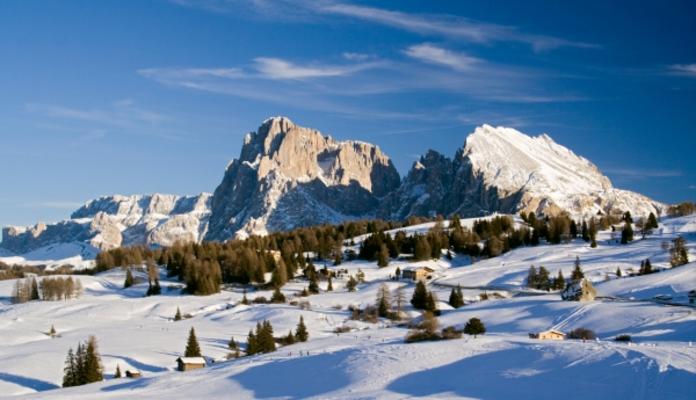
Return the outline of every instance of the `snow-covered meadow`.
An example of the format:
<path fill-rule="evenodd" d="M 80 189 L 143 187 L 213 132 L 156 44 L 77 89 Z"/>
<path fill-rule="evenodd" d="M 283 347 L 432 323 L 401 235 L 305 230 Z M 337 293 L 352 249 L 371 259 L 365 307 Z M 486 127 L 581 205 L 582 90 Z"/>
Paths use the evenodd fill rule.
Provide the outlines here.
<path fill-rule="evenodd" d="M 413 397 L 506 399 L 510 398 L 567 399 L 607 398 L 666 399 L 692 399 L 696 390 L 696 307 L 667 305 L 654 301 L 654 295 L 671 295 L 675 301 L 686 302 L 686 293 L 696 288 L 696 216 L 664 220 L 652 236 L 626 245 L 612 243 L 610 232 L 601 232 L 596 250 L 580 240 L 567 244 L 519 248 L 496 258 L 471 263 L 467 256 L 415 263 L 404 260 L 394 261 L 385 269 L 364 261 L 348 262 L 334 268 L 347 269 L 351 275 L 362 269 L 366 278 L 355 293 L 345 290 L 345 278 L 333 281 L 334 291 L 296 299 L 309 302 L 309 307 L 289 304 L 240 304 L 242 289 L 230 286 L 217 295 L 199 297 L 179 294 L 180 282 L 163 280 L 162 296 L 142 297 L 148 284 L 142 283 L 123 290 L 124 271 L 114 270 L 95 276 L 79 276 L 85 289 L 82 297 L 68 301 L 9 304 L 13 281 L 0 281 L 0 397 L 84 399 L 121 398 L 408 398 Z M 428 286 L 440 298 L 440 326 L 463 326 L 470 317 L 481 318 L 489 331 L 482 336 L 435 342 L 404 344 L 407 328 L 384 321 L 374 324 L 349 320 L 348 306 L 373 304 L 380 285 L 386 283 L 394 294 L 399 287 L 409 301 L 415 284 L 391 279 L 397 267 L 426 264 L 436 271 Z M 545 266 L 554 277 L 560 268 L 568 278 L 577 255 L 601 298 L 587 303 L 561 301 L 559 294 L 530 293 L 522 287 L 530 265 Z M 226 360 L 230 336 L 243 345 L 249 330 L 262 320 L 270 320 L 278 337 L 294 328 L 302 315 L 310 331 L 310 341 L 280 348 L 274 353 Z M 60 390 L 64 360 L 68 350 L 91 336 L 96 335 L 105 370 L 105 382 Z M 668 267 L 668 255 L 661 245 L 679 234 L 687 239 L 692 263 L 651 275 L 615 278 L 616 268 L 637 270 L 642 259 L 650 258 L 654 267 Z M 183 373 L 175 371 L 175 359 L 183 353 L 189 328 L 195 327 L 203 354 L 214 362 L 205 369 Z M 529 339 L 528 333 L 553 328 L 567 331 L 580 327 L 595 330 L 600 340 L 588 342 L 570 340 L 554 342 Z M 446 304 L 451 286 L 461 285 L 470 304 L 455 310 Z M 138 379 L 111 379 L 118 363 L 122 370 L 137 369 L 144 375 Z M 290 298 L 307 285 L 306 280 L 289 282 L 282 290 Z M 502 298 L 475 302 L 483 291 L 500 293 Z M 632 335 L 633 344 L 614 342 L 618 334 Z M 173 322 L 177 307 L 191 318 Z M 271 295 L 270 291 L 248 292 L 248 299 Z M 347 325 L 352 331 L 336 334 L 335 328 Z M 53 338 L 46 334 L 53 324 L 59 335 Z M 425 225 L 407 230 L 427 230 Z M 407 307 L 413 317 L 419 314 Z"/>

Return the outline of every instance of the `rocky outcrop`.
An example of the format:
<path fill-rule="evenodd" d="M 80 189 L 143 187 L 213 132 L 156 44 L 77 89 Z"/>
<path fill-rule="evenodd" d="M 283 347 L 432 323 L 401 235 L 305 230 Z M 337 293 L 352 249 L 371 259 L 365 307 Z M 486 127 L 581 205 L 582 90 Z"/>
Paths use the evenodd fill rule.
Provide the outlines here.
<path fill-rule="evenodd" d="M 101 249 L 134 244 L 165 246 L 178 241 L 222 240 L 325 223 L 337 223 L 347 220 L 378 217 L 403 221 L 410 216 L 450 215 L 457 213 L 463 217 L 483 216 L 494 212 L 507 213 L 532 212 L 549 215 L 567 210 L 574 218 L 584 218 L 598 214 L 630 211 L 635 216 L 659 215 L 665 206 L 639 194 L 614 188 L 594 164 L 553 141 L 548 135 L 530 137 L 513 129 L 484 125 L 475 129 L 452 159 L 431 150 L 419 159 L 402 182 L 390 159 L 376 145 L 355 141 L 338 141 L 315 130 L 298 126 L 285 117 L 275 117 L 264 121 L 257 131 L 246 135 L 239 157 L 230 163 L 215 193 L 189 197 L 157 194 L 146 196 L 111 196 L 93 200 L 74 212 L 69 220 L 53 224 L 4 228 L 0 248 L 19 254 L 56 243 L 79 242 Z"/>
<path fill-rule="evenodd" d="M 298 126 L 285 117 L 275 117 L 265 121 L 258 130 L 247 135 L 239 158 L 232 161 L 228 167 L 221 183 L 215 191 L 212 202 L 212 213 L 206 238 L 210 240 L 223 240 L 233 237 L 244 237 L 250 234 L 259 234 L 305 226 L 374 216 L 383 197 L 399 186 L 400 178 L 390 160 L 377 146 L 357 141 L 338 141 L 315 130 Z"/>
<path fill-rule="evenodd" d="M 71 219 L 53 224 L 40 223 L 32 227 L 8 227 L 3 229 L 2 247 L 16 254 L 23 254 L 42 247 L 62 243 L 81 242 L 102 250 L 124 245 L 141 244 L 155 246 L 168 246 L 177 241 L 200 241 L 207 230 L 207 221 L 210 214 L 210 194 L 188 197 L 181 197 L 173 195 L 154 194 L 145 196 L 109 196 L 90 201 L 71 215 Z"/>
<path fill-rule="evenodd" d="M 531 137 L 509 128 L 495 128 L 484 124 L 467 137 L 463 148 L 457 151 L 453 161 L 431 150 L 414 165 L 398 191 L 389 196 L 380 213 L 386 218 L 403 219 L 411 215 L 454 214 L 470 217 L 485 215 L 495 212 L 509 213 L 532 212 L 539 214 L 554 215 L 564 210 L 576 218 L 587 218 L 600 213 L 613 213 L 629 211 L 634 215 L 647 216 L 651 211 L 658 216 L 665 206 L 637 193 L 613 188 L 609 179 L 591 162 L 556 143 L 547 135 Z"/>

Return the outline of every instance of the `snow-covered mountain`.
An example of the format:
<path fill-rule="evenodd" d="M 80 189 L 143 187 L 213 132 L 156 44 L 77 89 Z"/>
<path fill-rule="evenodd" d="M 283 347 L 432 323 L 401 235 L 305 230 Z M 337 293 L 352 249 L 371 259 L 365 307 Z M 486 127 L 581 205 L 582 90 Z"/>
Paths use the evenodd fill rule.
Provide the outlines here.
<path fill-rule="evenodd" d="M 399 186 L 400 178 L 390 159 L 376 145 L 355 141 L 338 141 L 315 130 L 298 126 L 285 117 L 275 117 L 264 121 L 257 131 L 247 135 L 239 158 L 230 163 L 221 183 L 215 191 L 212 202 L 212 211 L 207 239 L 220 240 L 299 227 L 374 216 L 379 206 L 381 198 Z"/>
<path fill-rule="evenodd" d="M 513 129 L 482 125 L 467 137 L 463 148 L 459 149 L 452 160 L 432 150 L 415 163 L 400 188 L 383 203 L 382 215 L 399 220 L 412 215 L 445 214 L 457 213 L 464 216 L 486 215 L 492 212 L 516 213 L 521 211 L 541 213 L 552 215 L 562 211 L 567 211 L 576 218 L 589 217 L 599 212 L 606 213 L 630 211 L 636 216 L 647 216 L 651 211 L 657 215 L 665 208 L 663 204 L 636 193 L 614 188 L 609 180 L 593 163 L 558 144 L 545 134 L 533 138 Z"/>
<path fill-rule="evenodd" d="M 185 197 L 161 194 L 125 196 L 118 195 L 103 197 L 88 202 L 72 214 L 70 219 L 52 224 L 40 223 L 31 227 L 7 227 L 3 229 L 3 240 L 1 244 L 3 248 L 17 254 L 24 254 L 44 247 L 62 243 L 85 243 L 97 249 L 107 249 L 130 244 L 141 244 L 165 246 L 173 244 L 176 240 L 187 241 L 200 241 L 205 234 L 210 213 L 211 194 L 204 193 L 197 196 Z"/>
<path fill-rule="evenodd" d="M 390 159 L 376 145 L 355 141 L 338 141 L 316 130 L 298 126 L 284 116 L 266 119 L 257 131 L 246 135 L 239 158 L 229 163 L 222 180 L 214 193 L 188 197 L 158 194 L 146 196 L 110 196 L 91 201 L 73 213 L 71 219 L 54 224 L 4 228 L 1 247 L 15 254 L 23 254 L 48 245 L 76 242 L 102 249 L 131 244 L 167 245 L 177 241 L 222 240 L 325 223 L 337 223 L 345 220 L 377 217 L 401 220 L 414 215 L 459 214 L 463 217 L 481 216 L 495 212 L 516 213 L 522 211 L 551 214 L 566 210 L 577 219 L 603 213 L 630 211 L 638 217 L 662 213 L 664 205 L 639 194 L 615 188 L 594 164 L 553 141 L 548 135 L 530 137 L 513 129 L 486 125 L 476 128 L 452 159 L 431 150 L 416 163 L 402 182 Z"/>

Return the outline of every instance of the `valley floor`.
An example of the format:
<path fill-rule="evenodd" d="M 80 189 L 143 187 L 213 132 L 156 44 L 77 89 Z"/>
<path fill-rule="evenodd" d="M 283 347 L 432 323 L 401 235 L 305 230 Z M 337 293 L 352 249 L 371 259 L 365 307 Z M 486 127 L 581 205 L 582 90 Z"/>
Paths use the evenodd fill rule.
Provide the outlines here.
<path fill-rule="evenodd" d="M 396 268 L 415 264 L 399 260 L 380 270 L 374 263 L 356 261 L 340 265 L 352 274 L 361 268 L 367 279 L 356 292 L 347 292 L 344 280 L 334 280 L 334 291 L 297 299 L 309 301 L 309 308 L 284 304 L 241 305 L 242 289 L 229 287 L 218 294 L 204 297 L 180 295 L 178 282 L 164 280 L 162 296 L 143 297 L 146 283 L 122 290 L 124 271 L 114 270 L 95 276 L 80 276 L 86 291 L 81 298 L 62 302 L 8 303 L 13 281 L 0 281 L 0 397 L 48 399 L 199 398 L 333 398 L 337 399 L 426 397 L 431 398 L 534 399 L 693 399 L 696 392 L 696 308 L 688 305 L 687 292 L 696 288 L 696 263 L 645 276 L 615 278 L 617 266 L 626 272 L 648 256 L 656 267 L 668 267 L 668 256 L 660 245 L 679 234 L 692 246 L 696 241 L 696 216 L 665 220 L 656 234 L 628 245 L 613 244 L 609 233 L 603 233 L 597 250 L 578 240 L 567 244 L 516 249 L 500 257 L 472 263 L 466 256 L 419 263 L 433 267 L 436 277 L 428 284 L 441 300 L 447 300 L 451 286 L 462 285 L 469 304 L 456 310 L 441 301 L 440 326 L 463 326 L 470 317 L 479 317 L 487 327 L 486 335 L 437 342 L 403 343 L 408 329 L 385 320 L 374 324 L 350 320 L 349 305 L 362 306 L 373 304 L 380 285 L 387 284 L 394 294 L 400 286 L 408 302 L 415 286 L 411 282 L 390 280 Z M 530 265 L 544 265 L 554 277 L 559 268 L 569 277 L 576 255 L 602 298 L 586 303 L 562 301 L 557 293 L 536 293 L 522 287 Z M 278 337 L 294 328 L 302 315 L 310 333 L 310 341 L 280 348 L 274 353 L 226 360 L 229 337 L 243 344 L 249 331 L 260 320 L 270 320 Z M 96 335 L 105 370 L 104 382 L 67 389 L 60 389 L 66 352 L 91 335 Z M 205 369 L 183 373 L 174 371 L 176 358 L 183 353 L 189 328 L 195 327 L 203 354 L 214 362 Z M 528 339 L 528 333 L 554 328 L 567 332 L 580 326 L 594 330 L 600 338 L 596 341 L 543 341 Z M 142 379 L 111 378 L 117 367 L 142 371 Z M 298 280 L 285 286 L 282 291 L 290 298 L 307 284 Z M 678 306 L 662 304 L 653 297 L 668 294 Z M 614 342 L 618 334 L 631 334 L 633 344 Z M 176 322 L 172 320 L 178 306 L 189 318 Z M 249 299 L 259 296 L 270 297 L 270 291 L 248 292 Z M 333 333 L 340 325 L 352 328 L 348 333 Z M 52 324 L 58 332 L 57 338 L 46 335 Z M 477 301 L 484 290 L 492 300 Z M 419 314 L 407 307 L 411 317 Z"/>

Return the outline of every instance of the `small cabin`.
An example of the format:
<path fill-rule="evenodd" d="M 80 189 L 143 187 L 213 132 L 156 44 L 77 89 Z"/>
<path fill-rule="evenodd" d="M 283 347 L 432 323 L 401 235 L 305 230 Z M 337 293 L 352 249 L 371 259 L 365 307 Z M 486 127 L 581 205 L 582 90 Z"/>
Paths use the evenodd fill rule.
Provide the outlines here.
<path fill-rule="evenodd" d="M 142 375 L 140 371 L 132 369 L 125 371 L 125 376 L 128 378 L 140 378 Z"/>
<path fill-rule="evenodd" d="M 428 267 L 422 266 L 418 267 L 412 266 L 414 267 L 409 267 L 405 268 L 402 272 L 402 276 L 404 279 L 408 279 L 416 281 L 421 280 L 427 280 L 432 278 L 432 274 L 436 271 Z"/>
<path fill-rule="evenodd" d="M 206 360 L 202 357 L 180 357 L 176 360 L 178 365 L 177 369 L 182 372 L 192 370 L 204 368 L 206 365 Z"/>
<path fill-rule="evenodd" d="M 546 340 L 564 340 L 566 335 L 564 333 L 554 329 L 543 331 L 536 333 L 529 333 L 529 337 L 533 339 Z"/>

